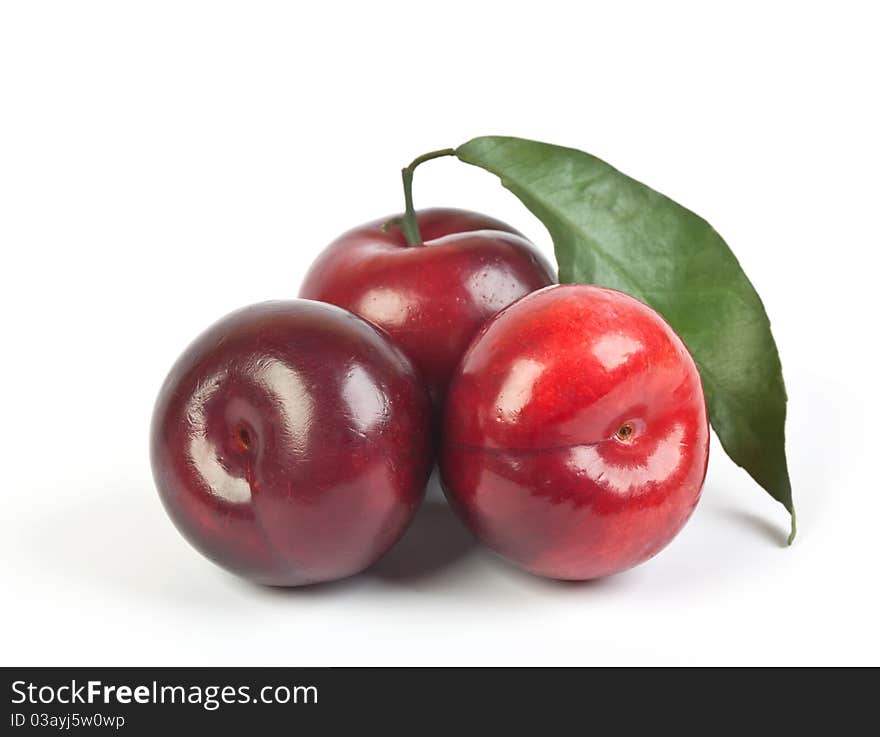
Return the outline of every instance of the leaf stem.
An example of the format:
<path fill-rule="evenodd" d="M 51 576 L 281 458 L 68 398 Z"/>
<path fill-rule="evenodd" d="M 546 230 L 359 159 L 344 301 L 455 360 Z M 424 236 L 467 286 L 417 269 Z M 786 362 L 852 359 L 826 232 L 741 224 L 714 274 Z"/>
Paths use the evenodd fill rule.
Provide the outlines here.
<path fill-rule="evenodd" d="M 409 166 L 402 169 L 405 204 L 405 212 L 399 223 L 409 246 L 418 246 L 423 244 L 416 218 L 412 195 L 412 184 L 414 171 L 420 164 L 435 158 L 454 155 L 456 149 L 448 148 L 423 154 L 412 161 Z"/>

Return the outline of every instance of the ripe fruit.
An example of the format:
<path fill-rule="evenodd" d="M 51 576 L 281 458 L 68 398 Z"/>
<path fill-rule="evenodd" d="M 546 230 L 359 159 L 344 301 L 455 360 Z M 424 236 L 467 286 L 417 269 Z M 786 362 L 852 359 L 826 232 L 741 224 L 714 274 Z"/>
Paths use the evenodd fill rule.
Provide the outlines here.
<path fill-rule="evenodd" d="M 300 290 L 300 296 L 339 305 L 383 328 L 414 362 L 427 381 L 434 403 L 441 404 L 451 374 L 472 338 L 487 319 L 512 302 L 530 292 L 553 283 L 552 270 L 532 244 L 508 226 L 487 216 L 459 210 L 435 209 L 418 212 L 416 218 L 423 243 L 409 246 L 400 226 L 384 230 L 385 219 L 350 230 L 325 249 L 311 267 Z"/>
<path fill-rule="evenodd" d="M 609 289 L 583 285 L 550 286 L 524 298 L 490 320 L 468 349 L 450 386 L 445 415 L 440 469 L 448 498 L 477 537 L 507 559 L 536 574 L 561 579 L 588 579 L 616 573 L 649 559 L 671 541 L 690 516 L 700 496 L 708 458 L 707 414 L 698 370 L 682 341 L 655 311 L 631 297 Z"/>
<path fill-rule="evenodd" d="M 432 463 L 429 397 L 409 360 L 374 327 L 338 307 L 298 299 L 254 305 L 228 315 L 199 336 L 176 362 L 159 393 L 150 434 L 153 472 L 164 506 L 181 533 L 208 558 L 233 572 L 265 584 L 292 586 L 340 578 L 359 572 L 379 558 L 402 534 L 420 503 Z"/>

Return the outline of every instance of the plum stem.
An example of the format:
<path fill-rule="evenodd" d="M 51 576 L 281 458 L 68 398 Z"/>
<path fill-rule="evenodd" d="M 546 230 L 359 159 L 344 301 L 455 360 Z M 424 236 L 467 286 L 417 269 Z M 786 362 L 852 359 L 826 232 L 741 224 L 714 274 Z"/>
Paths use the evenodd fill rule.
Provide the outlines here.
<path fill-rule="evenodd" d="M 414 171 L 420 164 L 435 158 L 455 155 L 455 149 L 448 148 L 427 153 L 414 159 L 409 166 L 402 169 L 402 174 L 405 202 L 405 212 L 399 222 L 401 228 L 406 238 L 408 246 L 419 246 L 423 244 L 416 218 L 412 195 L 412 184 Z"/>

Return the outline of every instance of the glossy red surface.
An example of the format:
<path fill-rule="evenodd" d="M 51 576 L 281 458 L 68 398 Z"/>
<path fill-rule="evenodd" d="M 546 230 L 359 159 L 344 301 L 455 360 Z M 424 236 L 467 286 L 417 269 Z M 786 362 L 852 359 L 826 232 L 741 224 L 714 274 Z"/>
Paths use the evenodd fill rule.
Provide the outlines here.
<path fill-rule="evenodd" d="M 553 271 L 531 243 L 504 223 L 476 213 L 449 209 L 434 209 L 418 212 L 417 219 L 425 245 L 408 247 L 400 227 L 382 230 L 389 217 L 351 230 L 327 247 L 313 264 L 301 287 L 300 296 L 339 305 L 385 329 L 411 358 L 427 380 L 433 399 L 441 403 L 450 377 L 472 337 L 489 317 L 525 294 L 553 283 Z"/>
<path fill-rule="evenodd" d="M 152 467 L 160 496 L 175 525 L 194 546 L 214 562 L 238 574 L 268 585 L 298 585 L 329 580 L 357 573 L 379 558 L 402 534 L 421 501 L 432 464 L 429 397 L 410 361 L 378 329 L 336 306 L 303 300 L 257 304 L 227 315 L 196 339 L 175 364 L 161 389 L 154 412 L 151 436 Z"/>
<path fill-rule="evenodd" d="M 480 539 L 504 557 L 533 573 L 553 578 L 579 580 L 611 575 L 647 560 L 668 544 L 686 522 L 698 502 L 707 466 L 709 437 L 707 414 L 698 371 L 684 344 L 656 312 L 633 298 L 616 291 L 585 285 L 547 287 L 524 298 L 491 320 L 469 348 L 449 389 L 440 465 L 445 489 L 454 508 Z"/>

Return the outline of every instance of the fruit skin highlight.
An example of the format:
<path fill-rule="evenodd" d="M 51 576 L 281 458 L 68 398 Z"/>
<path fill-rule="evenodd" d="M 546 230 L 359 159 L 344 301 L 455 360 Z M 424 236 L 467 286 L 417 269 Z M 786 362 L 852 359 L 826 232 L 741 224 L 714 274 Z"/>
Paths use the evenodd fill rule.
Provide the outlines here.
<path fill-rule="evenodd" d="M 440 407 L 451 375 L 473 336 L 487 319 L 520 297 L 554 282 L 553 269 L 529 241 L 506 224 L 484 215 L 456 209 L 426 209 L 415 214 L 423 243 L 409 246 L 400 226 L 384 227 L 391 219 L 378 220 L 348 231 L 327 247 L 313 263 L 301 287 L 299 297 L 325 301 L 345 308 L 383 328 L 411 359 L 424 376 L 435 404 Z"/>
<path fill-rule="evenodd" d="M 425 387 L 407 357 L 373 326 L 336 306 L 303 300 L 257 304 L 229 314 L 200 335 L 174 364 L 159 393 L 151 429 L 151 457 L 154 476 L 164 507 L 184 537 L 212 561 L 237 574 L 263 584 L 293 586 L 331 580 L 354 574 L 371 565 L 399 539 L 419 506 L 432 465 L 430 403 Z"/>
<path fill-rule="evenodd" d="M 539 576 L 582 581 L 617 573 L 648 560 L 670 542 L 688 520 L 699 499 L 708 461 L 709 432 L 706 407 L 698 369 L 680 338 L 654 310 L 628 295 L 605 288 L 573 284 L 548 287 L 525 297 L 490 320 L 469 347 L 451 383 L 446 403 L 440 465 L 444 489 L 454 509 L 479 539 L 509 561 Z"/>

